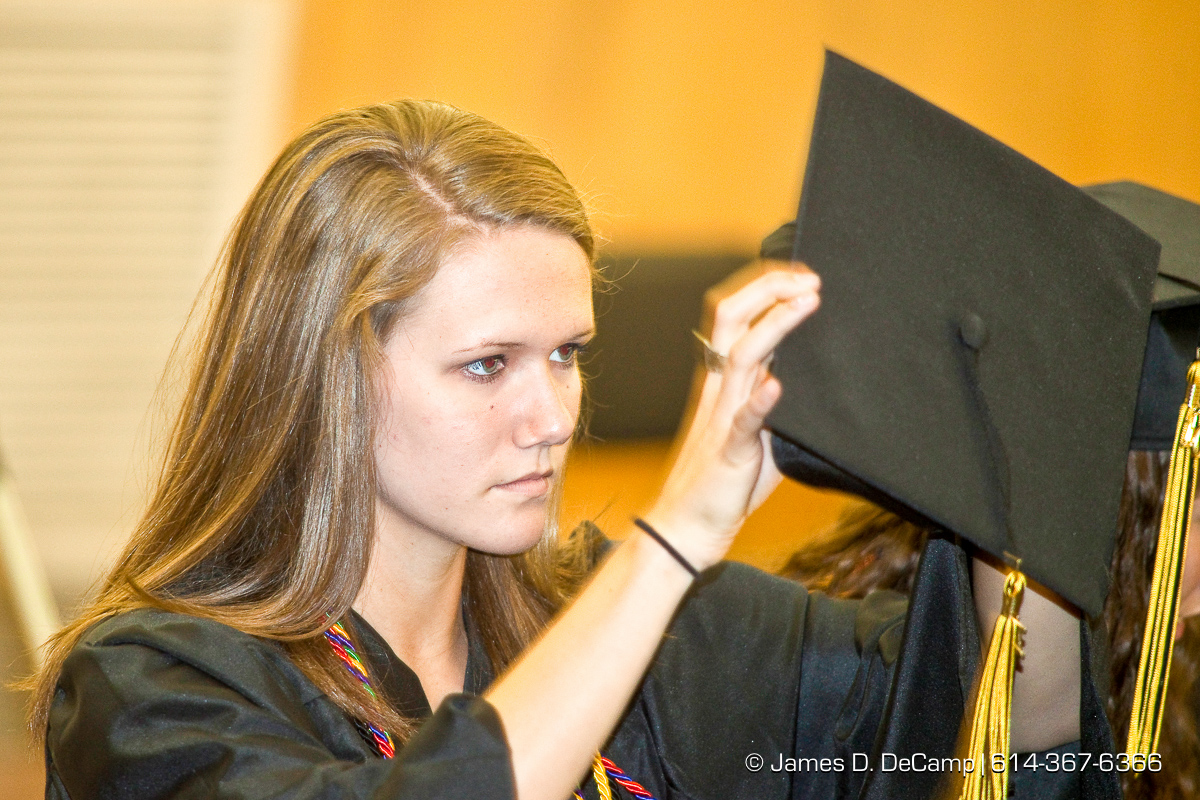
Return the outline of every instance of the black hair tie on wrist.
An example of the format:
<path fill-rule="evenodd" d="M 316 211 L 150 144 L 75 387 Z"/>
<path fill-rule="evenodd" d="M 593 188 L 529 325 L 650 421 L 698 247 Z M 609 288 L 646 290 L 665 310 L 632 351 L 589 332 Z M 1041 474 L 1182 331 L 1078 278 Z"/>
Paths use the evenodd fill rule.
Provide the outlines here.
<path fill-rule="evenodd" d="M 640 517 L 636 517 L 633 521 L 635 525 L 645 532 L 659 544 L 694 578 L 699 578 L 699 571 L 657 531 Z"/>

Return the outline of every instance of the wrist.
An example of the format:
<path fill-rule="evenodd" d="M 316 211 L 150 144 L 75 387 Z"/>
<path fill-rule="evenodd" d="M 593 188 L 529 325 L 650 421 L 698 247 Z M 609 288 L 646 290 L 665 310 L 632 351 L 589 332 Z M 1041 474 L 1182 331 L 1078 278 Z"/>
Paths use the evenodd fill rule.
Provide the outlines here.
<path fill-rule="evenodd" d="M 677 549 L 667 539 L 645 520 L 636 516 L 633 521 L 634 525 L 658 544 L 694 579 L 699 578 L 699 570 Z"/>
<path fill-rule="evenodd" d="M 719 537 L 715 536 L 699 524 L 688 520 L 684 516 L 671 513 L 660 507 L 654 507 L 638 519 L 655 532 L 657 537 L 641 528 L 638 533 L 678 564 L 679 568 L 687 572 L 689 567 L 696 572 L 701 572 L 719 562 L 727 549 L 728 545 L 721 546 L 718 542 Z"/>

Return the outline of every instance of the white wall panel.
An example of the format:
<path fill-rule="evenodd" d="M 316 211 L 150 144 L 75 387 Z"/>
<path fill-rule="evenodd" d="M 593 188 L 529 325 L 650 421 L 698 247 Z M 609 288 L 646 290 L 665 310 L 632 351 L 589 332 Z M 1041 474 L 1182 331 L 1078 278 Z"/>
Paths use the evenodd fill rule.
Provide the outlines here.
<path fill-rule="evenodd" d="M 21 496 L 36 541 L 63 598 L 80 591 L 127 532 L 141 506 L 148 448 L 161 426 L 148 411 L 169 352 L 229 222 L 278 144 L 279 101 L 291 10 L 288 2 L 217 0 L 206 2 L 0 2 L 0 445 Z"/>

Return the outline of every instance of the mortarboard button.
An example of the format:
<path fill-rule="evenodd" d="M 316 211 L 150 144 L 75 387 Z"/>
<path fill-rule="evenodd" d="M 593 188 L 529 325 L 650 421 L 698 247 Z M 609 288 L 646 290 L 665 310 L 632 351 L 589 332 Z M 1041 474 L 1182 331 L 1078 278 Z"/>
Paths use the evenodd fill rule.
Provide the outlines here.
<path fill-rule="evenodd" d="M 980 316 L 971 312 L 967 312 L 963 316 L 960 326 L 960 335 L 964 343 L 973 350 L 978 351 L 982 349 L 987 340 L 987 326 Z"/>

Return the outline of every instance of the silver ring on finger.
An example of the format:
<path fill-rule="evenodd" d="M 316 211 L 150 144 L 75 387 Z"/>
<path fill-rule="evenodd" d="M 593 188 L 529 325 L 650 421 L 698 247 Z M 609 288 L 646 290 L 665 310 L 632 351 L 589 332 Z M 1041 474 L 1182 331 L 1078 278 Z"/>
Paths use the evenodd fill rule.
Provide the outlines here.
<path fill-rule="evenodd" d="M 729 361 L 728 355 L 719 352 L 707 338 L 697 330 L 693 328 L 692 333 L 700 345 L 700 357 L 706 370 L 718 374 L 723 373 Z"/>

